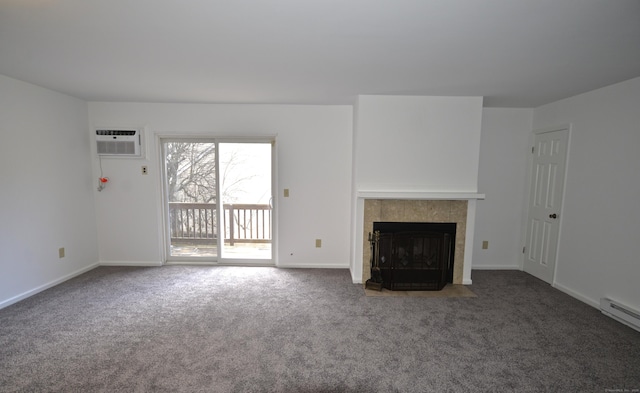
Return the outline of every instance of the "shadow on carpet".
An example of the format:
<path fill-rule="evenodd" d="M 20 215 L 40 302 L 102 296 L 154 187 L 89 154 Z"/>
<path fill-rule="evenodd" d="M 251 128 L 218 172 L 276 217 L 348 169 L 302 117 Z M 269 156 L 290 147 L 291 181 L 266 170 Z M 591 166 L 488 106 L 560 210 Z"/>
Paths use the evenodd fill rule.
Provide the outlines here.
<path fill-rule="evenodd" d="M 365 294 L 368 297 L 416 297 L 439 298 L 459 298 L 478 297 L 470 289 L 463 285 L 457 284 L 447 284 L 442 290 L 438 291 L 395 291 L 384 289 L 380 291 L 364 288 Z"/>

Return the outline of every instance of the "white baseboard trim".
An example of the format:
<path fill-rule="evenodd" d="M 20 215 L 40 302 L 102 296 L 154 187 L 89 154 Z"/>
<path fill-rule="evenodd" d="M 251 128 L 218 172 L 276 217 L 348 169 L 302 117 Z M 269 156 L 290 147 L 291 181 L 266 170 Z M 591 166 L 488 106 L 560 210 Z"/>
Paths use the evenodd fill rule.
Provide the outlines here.
<path fill-rule="evenodd" d="M 599 310 L 600 310 L 600 303 L 567 287 L 563 285 L 555 282 L 552 286 L 557 289 L 575 298 L 576 299 L 581 301 Z"/>
<path fill-rule="evenodd" d="M 518 265 L 473 265 L 471 270 L 516 270 L 520 271 L 523 269 Z"/>
<path fill-rule="evenodd" d="M 101 266 L 125 266 L 146 267 L 154 267 L 163 266 L 162 262 L 150 261 L 100 261 L 98 265 Z"/>
<path fill-rule="evenodd" d="M 240 261 L 237 263 L 229 262 L 221 263 L 217 262 L 211 263 L 205 263 L 185 261 L 173 261 L 171 262 L 167 262 L 166 265 L 200 265 L 207 266 L 205 265 L 218 266 L 258 266 L 284 268 L 312 268 L 317 269 L 321 268 L 330 269 L 349 269 L 349 264 L 285 264 L 287 265 L 280 264 L 276 266 L 272 263 L 258 264 L 248 264 L 245 262 Z M 98 266 L 121 266 L 156 267 L 165 265 L 161 262 L 151 261 L 101 261 Z"/>
<path fill-rule="evenodd" d="M 54 280 L 18 295 L 8 299 L 0 301 L 0 309 L 4 308 L 25 299 L 45 290 L 55 286 L 70 279 L 89 271 L 99 266 L 97 263 L 80 269 L 69 274 Z"/>

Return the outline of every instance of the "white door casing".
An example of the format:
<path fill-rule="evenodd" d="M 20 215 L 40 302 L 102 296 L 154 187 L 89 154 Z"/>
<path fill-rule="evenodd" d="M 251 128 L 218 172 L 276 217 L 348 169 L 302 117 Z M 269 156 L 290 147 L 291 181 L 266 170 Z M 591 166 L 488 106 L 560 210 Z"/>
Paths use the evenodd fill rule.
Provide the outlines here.
<path fill-rule="evenodd" d="M 525 243 L 523 267 L 524 271 L 548 283 L 552 284 L 554 280 L 557 254 L 562 202 L 563 198 L 567 151 L 569 136 L 569 128 L 555 130 L 536 133 L 534 137 L 534 145 L 532 149 L 533 157 L 531 172 L 526 236 Z"/>

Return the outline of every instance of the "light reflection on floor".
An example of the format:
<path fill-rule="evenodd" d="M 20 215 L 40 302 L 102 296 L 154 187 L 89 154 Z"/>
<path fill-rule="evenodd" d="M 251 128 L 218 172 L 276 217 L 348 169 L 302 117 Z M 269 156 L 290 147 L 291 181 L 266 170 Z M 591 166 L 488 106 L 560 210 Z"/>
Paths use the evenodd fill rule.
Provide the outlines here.
<path fill-rule="evenodd" d="M 239 244 L 237 243 L 233 246 L 225 244 L 222 257 L 232 259 L 271 259 L 271 244 L 259 243 L 261 244 Z M 216 245 L 190 244 L 182 244 L 178 245 L 171 245 L 171 257 L 200 257 L 209 259 L 218 257 L 218 249 Z"/>

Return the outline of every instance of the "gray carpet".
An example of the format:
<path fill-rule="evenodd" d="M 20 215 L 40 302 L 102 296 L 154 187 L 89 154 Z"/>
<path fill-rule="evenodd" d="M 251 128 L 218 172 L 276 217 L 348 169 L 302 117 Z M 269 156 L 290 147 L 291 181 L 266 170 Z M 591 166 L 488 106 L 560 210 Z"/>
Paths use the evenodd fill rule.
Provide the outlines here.
<path fill-rule="evenodd" d="M 604 392 L 611 389 L 640 389 L 640 333 L 603 316 L 596 310 L 519 271 L 473 271 L 475 298 L 366 297 L 361 286 L 352 284 L 347 270 L 322 270 L 226 267 L 171 266 L 156 268 L 101 267 L 0 311 L 0 392 L 310 392 Z"/>

